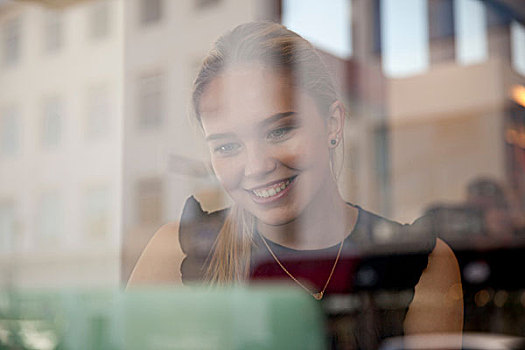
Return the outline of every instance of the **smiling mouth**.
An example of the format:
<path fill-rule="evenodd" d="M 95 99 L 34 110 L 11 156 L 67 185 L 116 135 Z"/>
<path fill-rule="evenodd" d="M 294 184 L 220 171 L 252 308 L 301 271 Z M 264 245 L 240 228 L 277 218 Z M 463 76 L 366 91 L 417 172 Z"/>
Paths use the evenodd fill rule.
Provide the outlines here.
<path fill-rule="evenodd" d="M 249 191 L 257 201 L 261 201 L 265 202 L 282 197 L 284 194 L 288 192 L 289 186 L 291 186 L 297 176 L 292 177 L 281 181 L 271 185 L 255 189 Z"/>

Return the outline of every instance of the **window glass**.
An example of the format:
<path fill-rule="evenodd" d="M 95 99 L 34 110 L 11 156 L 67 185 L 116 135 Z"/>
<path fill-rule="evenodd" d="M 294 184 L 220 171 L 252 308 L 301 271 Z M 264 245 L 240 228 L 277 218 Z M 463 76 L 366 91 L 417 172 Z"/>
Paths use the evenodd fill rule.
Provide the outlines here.
<path fill-rule="evenodd" d="M 164 105 L 163 94 L 164 82 L 163 75 L 160 73 L 151 74 L 145 75 L 139 78 L 138 83 L 138 100 L 137 98 L 138 107 L 137 111 L 138 115 L 138 125 L 140 129 L 154 129 L 160 127 L 163 121 L 164 115 Z"/>
<path fill-rule="evenodd" d="M 110 227 L 110 208 L 108 187 L 104 186 L 100 186 L 96 187 L 91 187 L 85 191 L 85 226 L 86 238 L 93 241 L 102 240 L 108 238 Z"/>
<path fill-rule="evenodd" d="M 195 0 L 195 6 L 199 9 L 207 8 L 207 7 L 218 4 L 222 0 Z"/>
<path fill-rule="evenodd" d="M 455 20 L 457 29 L 456 44 L 456 59 L 461 64 L 472 64 L 484 61 L 488 56 L 488 48 L 486 26 L 486 14 L 485 7 L 482 2 L 471 0 L 455 0 Z"/>
<path fill-rule="evenodd" d="M 20 116 L 17 109 L 15 107 L 11 107 L 3 110 L 0 116 L 0 137 L 1 153 L 4 155 L 13 155 L 17 153 L 20 147 L 21 127 L 20 129 L 21 123 Z"/>
<path fill-rule="evenodd" d="M 0 253 L 12 253 L 15 248 L 14 244 L 16 239 L 16 227 L 15 206 L 13 201 L 5 200 L 0 200 Z"/>
<path fill-rule="evenodd" d="M 88 29 L 89 37 L 93 39 L 100 39 L 108 36 L 110 29 L 110 13 L 112 1 L 104 0 L 100 0 L 92 3 L 89 13 Z"/>
<path fill-rule="evenodd" d="M 36 217 L 36 235 L 34 243 L 38 244 L 34 247 L 38 247 L 39 243 L 47 247 L 51 247 L 62 242 L 63 238 L 64 220 L 65 218 L 63 210 L 64 210 L 62 199 L 58 190 L 46 190 L 41 194 L 37 200 Z"/>
<path fill-rule="evenodd" d="M 328 52 L 343 58 L 349 58 L 352 54 L 352 37 L 350 21 L 351 17 L 351 2 L 346 0 L 331 1 L 329 7 L 317 1 L 291 0 L 284 0 L 282 6 L 282 21 L 284 25 L 300 34 L 324 50 Z"/>
<path fill-rule="evenodd" d="M 437 337 L 436 348 L 473 349 L 504 339 L 519 349 L 525 342 L 525 281 L 520 270 L 525 264 L 525 106 L 523 5 L 521 0 L 96 0 L 0 1 L 0 180 L 0 349 L 36 348 L 143 349 L 155 348 L 242 349 L 404 349 L 409 345 L 428 348 Z"/>
<path fill-rule="evenodd" d="M 44 103 L 43 114 L 40 125 L 40 139 L 41 143 L 44 148 L 56 148 L 60 144 L 62 136 L 63 120 L 63 108 L 62 103 L 59 97 L 51 97 L 46 99 Z"/>
<path fill-rule="evenodd" d="M 393 77 L 403 77 L 421 73 L 427 69 L 429 64 L 428 37 L 428 10 L 426 1 L 414 0 L 405 0 L 401 1 L 389 0 L 383 0 L 381 3 L 381 17 L 382 25 L 381 30 L 383 54 L 383 70 L 385 75 Z"/>
<path fill-rule="evenodd" d="M 2 27 L 3 31 L 3 60 L 4 64 L 8 66 L 14 64 L 19 61 L 21 54 L 21 18 L 12 18 L 5 22 Z"/>
<path fill-rule="evenodd" d="M 525 26 L 516 21 L 513 21 L 511 27 L 511 51 L 512 63 L 513 67 L 517 72 L 523 76 L 525 76 Z"/>
<path fill-rule="evenodd" d="M 143 25 L 147 25 L 161 21 L 163 10 L 163 0 L 139 0 L 140 22 Z"/>
<path fill-rule="evenodd" d="M 109 134 L 109 128 L 112 121 L 110 111 L 109 90 L 107 86 L 102 84 L 93 87 L 88 90 L 87 97 L 87 116 L 86 125 L 84 130 L 88 139 L 97 139 L 105 137 Z"/>
<path fill-rule="evenodd" d="M 44 44 L 44 48 L 46 52 L 54 52 L 59 50 L 63 45 L 64 38 L 63 23 L 63 16 L 61 12 L 54 10 L 46 10 L 44 17 L 44 31 L 43 29 L 44 38 L 43 42 Z"/>

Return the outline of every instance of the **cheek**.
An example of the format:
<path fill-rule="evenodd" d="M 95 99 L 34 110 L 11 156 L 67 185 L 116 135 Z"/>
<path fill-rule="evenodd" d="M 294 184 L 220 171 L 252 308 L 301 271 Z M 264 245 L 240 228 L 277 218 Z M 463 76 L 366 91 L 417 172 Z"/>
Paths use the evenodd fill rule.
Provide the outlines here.
<path fill-rule="evenodd" d="M 284 164 L 297 169 L 304 170 L 321 167 L 329 163 L 329 151 L 322 137 L 305 137 L 303 138 L 298 138 L 287 144 L 285 148 L 281 149 L 279 158 Z"/>
<path fill-rule="evenodd" d="M 213 169 L 217 177 L 226 191 L 230 191 L 238 187 L 242 179 L 242 175 L 243 171 L 241 161 L 235 158 L 236 157 L 228 158 L 212 157 L 211 160 Z"/>

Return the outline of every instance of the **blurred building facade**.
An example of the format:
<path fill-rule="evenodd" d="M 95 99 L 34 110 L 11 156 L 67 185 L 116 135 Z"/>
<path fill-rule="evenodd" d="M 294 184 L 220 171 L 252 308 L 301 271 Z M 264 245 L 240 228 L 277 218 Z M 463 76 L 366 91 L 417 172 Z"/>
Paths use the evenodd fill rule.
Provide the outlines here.
<path fill-rule="evenodd" d="M 102 285 L 117 285 L 119 281 L 121 187 L 123 51 L 123 0 L 106 1 L 4 2 L 0 5 L 0 46 L 0 250 L 0 283 L 19 286 Z"/>
<path fill-rule="evenodd" d="M 194 140 L 200 136 L 198 127 L 192 123 L 188 114 L 192 81 L 203 57 L 219 33 L 243 22 L 272 18 L 274 6 L 265 0 L 235 1 L 98 0 L 1 2 L 0 25 L 2 33 L 1 107 L 0 142 L 1 147 L 0 228 L 2 282 L 13 285 L 32 286 L 67 284 L 115 284 L 127 279 L 136 260 L 150 237 L 163 223 L 178 219 L 185 199 L 195 193 L 211 209 L 225 206 L 227 201 L 207 166 L 205 145 Z"/>
<path fill-rule="evenodd" d="M 351 57 L 347 58 L 328 52 L 323 52 L 326 61 L 333 71 L 348 106 L 347 142 L 343 183 L 344 194 L 347 198 L 381 214 L 401 222 L 411 222 L 422 214 L 425 208 L 437 202 L 457 202 L 465 199 L 467 184 L 477 177 L 491 178 L 505 184 L 508 189 L 519 194 L 522 210 L 525 204 L 523 155 L 524 147 L 518 145 L 523 129 L 524 105 L 514 92 L 525 85 L 525 29 L 524 25 L 525 3 L 518 1 L 437 0 L 376 1 L 352 0 L 347 25 L 352 37 Z M 282 0 L 282 7 L 291 11 L 300 6 L 299 0 Z M 283 15 L 284 24 L 295 24 L 292 13 Z M 302 34 L 300 25 L 296 30 Z"/>

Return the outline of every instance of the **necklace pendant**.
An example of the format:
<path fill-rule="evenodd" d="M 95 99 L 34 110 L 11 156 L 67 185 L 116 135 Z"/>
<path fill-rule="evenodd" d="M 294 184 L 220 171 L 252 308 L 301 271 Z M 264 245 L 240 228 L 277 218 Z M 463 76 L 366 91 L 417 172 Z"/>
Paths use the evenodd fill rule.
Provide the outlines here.
<path fill-rule="evenodd" d="M 311 295 L 317 300 L 321 300 L 323 298 L 323 294 L 324 294 L 322 291 L 314 294 Z"/>

